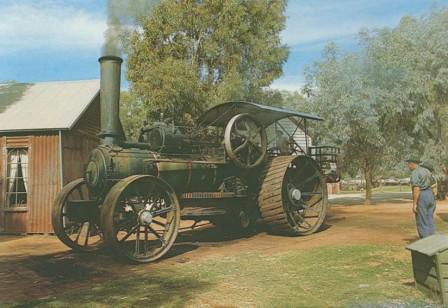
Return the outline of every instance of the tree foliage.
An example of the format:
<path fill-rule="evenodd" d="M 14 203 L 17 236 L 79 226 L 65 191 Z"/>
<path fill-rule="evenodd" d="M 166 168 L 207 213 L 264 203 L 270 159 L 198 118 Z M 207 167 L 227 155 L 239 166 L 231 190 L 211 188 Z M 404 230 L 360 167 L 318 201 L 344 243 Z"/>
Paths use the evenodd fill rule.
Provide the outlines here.
<path fill-rule="evenodd" d="M 396 156 L 403 143 L 402 129 L 396 126 L 401 125 L 398 111 L 402 109 L 400 98 L 393 105 L 390 101 L 401 95 L 395 91 L 393 84 L 400 81 L 400 75 L 386 69 L 367 57 L 353 54 L 339 55 L 334 46 L 328 46 L 325 52 L 324 58 L 307 72 L 308 87 L 317 89 L 312 92 L 311 103 L 314 111 L 325 118 L 325 122 L 316 126 L 317 136 L 321 137 L 323 142 L 336 144 L 342 148 L 345 158 L 346 172 L 353 174 L 361 170 L 365 177 L 367 188 L 367 199 L 371 198 L 371 190 L 374 176 L 380 172 L 385 163 L 393 160 Z"/>
<path fill-rule="evenodd" d="M 145 106 L 142 101 L 134 96 L 130 92 L 126 91 L 122 91 L 120 95 L 120 119 L 124 129 L 126 137 L 131 140 L 137 141 L 140 135 L 141 128 L 142 128 L 147 120 Z"/>
<path fill-rule="evenodd" d="M 142 25 L 142 31 L 136 31 L 130 40 L 128 63 L 128 77 L 131 82 L 131 90 L 146 105 L 150 117 L 155 118 L 162 112 L 181 122 L 187 122 L 198 115 L 207 107 L 226 100 L 257 100 L 267 95 L 264 89 L 282 74 L 282 65 L 288 56 L 288 49 L 281 43 L 279 35 L 285 24 L 284 10 L 286 5 L 284 0 L 251 1 L 191 0 L 163 0 L 152 12 Z"/>
<path fill-rule="evenodd" d="M 404 17 L 396 28 L 360 32 L 361 49 L 357 53 L 340 53 L 334 44 L 328 45 L 322 59 L 309 68 L 306 74 L 307 80 L 305 91 L 311 96 L 308 108 L 325 117 L 327 121 L 315 129 L 324 141 L 334 143 L 342 148 L 345 158 L 346 172 L 352 175 L 363 174 L 367 185 L 367 200 L 370 199 L 373 179 L 393 169 L 409 155 L 421 155 L 425 158 L 432 158 L 440 166 L 447 165 L 447 128 L 446 124 L 447 112 L 448 70 L 448 11 L 444 10 L 419 19 Z"/>
<path fill-rule="evenodd" d="M 448 164 L 448 128 L 447 123 L 448 115 L 448 9 L 438 11 L 433 11 L 431 15 L 418 19 L 409 17 L 403 18 L 399 26 L 394 29 L 387 29 L 371 33 L 364 33 L 363 38 L 367 45 L 367 53 L 378 62 L 385 66 L 394 68 L 406 77 L 406 85 L 400 87 L 407 100 L 410 111 L 407 118 L 408 124 L 406 128 L 408 135 L 413 139 L 409 149 L 420 156 L 425 160 L 430 160 L 438 167 L 439 171 L 447 170 Z"/>

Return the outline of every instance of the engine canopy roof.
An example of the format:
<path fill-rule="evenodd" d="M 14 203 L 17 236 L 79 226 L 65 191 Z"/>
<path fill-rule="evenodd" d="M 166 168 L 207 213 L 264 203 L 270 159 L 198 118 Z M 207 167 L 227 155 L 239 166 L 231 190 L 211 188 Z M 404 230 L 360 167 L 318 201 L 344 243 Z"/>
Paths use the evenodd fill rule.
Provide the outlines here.
<path fill-rule="evenodd" d="M 298 117 L 313 120 L 323 120 L 321 117 L 309 114 L 289 110 L 255 103 L 239 101 L 233 101 L 220 104 L 213 107 L 208 110 L 201 115 L 198 120 L 198 126 L 211 126 L 224 127 L 233 116 L 242 113 L 247 113 L 254 117 L 265 127 L 281 119 L 291 117 Z"/>

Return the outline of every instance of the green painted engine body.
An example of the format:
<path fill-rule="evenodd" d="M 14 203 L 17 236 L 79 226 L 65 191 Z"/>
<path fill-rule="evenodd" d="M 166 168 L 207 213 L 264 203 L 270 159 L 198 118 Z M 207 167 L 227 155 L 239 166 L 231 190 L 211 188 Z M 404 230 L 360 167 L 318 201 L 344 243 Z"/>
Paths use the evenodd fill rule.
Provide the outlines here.
<path fill-rule="evenodd" d="M 217 191 L 225 178 L 238 171 L 234 167 L 224 161 L 211 161 L 209 156 L 194 155 L 184 156 L 181 157 L 177 154 L 163 154 L 147 149 L 129 148 L 114 146 L 100 145 L 90 153 L 89 161 L 86 167 L 85 176 L 88 186 L 95 196 L 100 196 L 105 195 L 112 186 L 120 180 L 129 176 L 137 174 L 145 174 L 157 176 L 165 180 L 176 192 L 180 194 L 184 192 L 206 192 Z"/>

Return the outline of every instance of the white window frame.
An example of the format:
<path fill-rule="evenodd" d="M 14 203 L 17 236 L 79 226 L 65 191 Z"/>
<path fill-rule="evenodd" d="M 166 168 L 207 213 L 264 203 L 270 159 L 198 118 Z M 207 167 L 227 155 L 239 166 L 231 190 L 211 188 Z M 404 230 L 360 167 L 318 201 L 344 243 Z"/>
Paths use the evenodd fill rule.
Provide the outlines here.
<path fill-rule="evenodd" d="M 28 205 L 29 191 L 29 147 L 9 147 L 6 149 L 5 172 L 5 199 L 5 210 L 26 209 Z M 23 180 L 23 184 L 25 187 L 25 192 L 18 192 L 17 190 L 18 184 L 21 179 Z M 19 197 L 22 193 L 26 195 L 26 203 L 18 204 Z M 10 157 L 12 152 L 15 152 L 15 157 L 10 162 Z M 11 196 L 15 194 L 15 202 L 11 204 Z M 11 170 L 16 174 L 11 178 Z M 19 172 L 19 167 L 21 172 L 21 177 L 18 176 Z M 11 165 L 15 165 L 15 169 L 11 169 Z"/>

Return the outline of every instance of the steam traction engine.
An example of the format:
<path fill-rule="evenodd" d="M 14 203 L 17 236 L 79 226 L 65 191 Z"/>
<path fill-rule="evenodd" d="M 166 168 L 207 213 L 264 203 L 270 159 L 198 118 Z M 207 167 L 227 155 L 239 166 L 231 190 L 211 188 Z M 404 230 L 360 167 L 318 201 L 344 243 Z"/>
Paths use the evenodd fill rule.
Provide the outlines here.
<path fill-rule="evenodd" d="M 118 254 L 136 262 L 149 262 L 160 258 L 171 248 L 177 236 L 181 219 L 200 221 L 207 220 L 225 229 L 242 230 L 249 228 L 259 219 L 263 219 L 272 233 L 288 235 L 306 235 L 318 231 L 326 217 L 327 203 L 326 182 L 339 180 L 333 169 L 337 152 L 333 147 L 300 147 L 297 137 L 298 127 L 306 129 L 306 120 L 321 120 L 319 117 L 247 102 L 228 102 L 215 106 L 203 114 L 195 127 L 179 127 L 161 122 L 142 128 L 139 142 L 132 143 L 125 140 L 119 116 L 120 73 L 121 57 L 106 56 L 99 59 L 101 70 L 101 144 L 91 152 L 85 170 L 85 176 L 66 185 L 59 194 L 53 206 L 52 219 L 54 230 L 59 239 L 68 246 L 79 251 L 94 251 L 105 244 L 114 249 Z"/>

